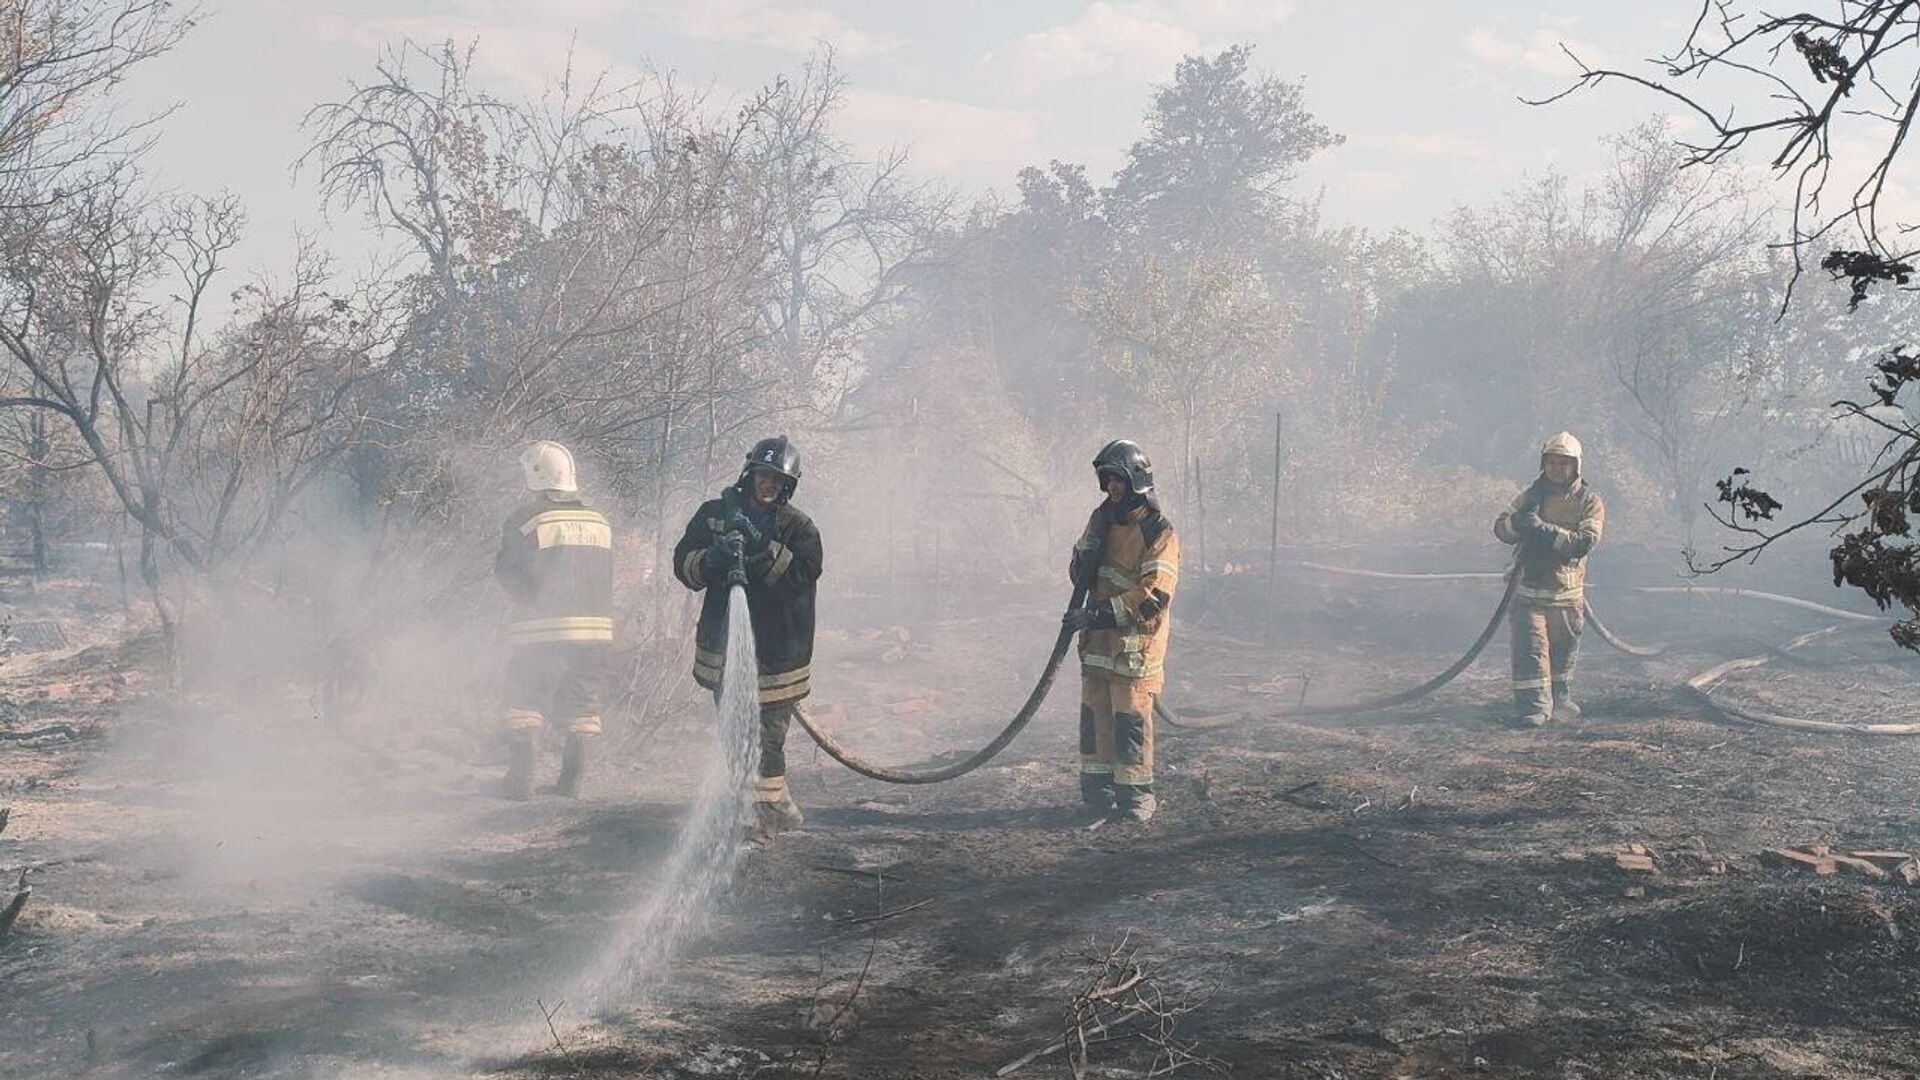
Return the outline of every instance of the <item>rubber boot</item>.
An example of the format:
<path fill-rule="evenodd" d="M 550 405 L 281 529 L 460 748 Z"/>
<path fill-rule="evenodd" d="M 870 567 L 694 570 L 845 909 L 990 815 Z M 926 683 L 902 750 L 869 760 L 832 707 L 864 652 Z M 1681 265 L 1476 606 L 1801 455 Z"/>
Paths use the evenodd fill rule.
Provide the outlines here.
<path fill-rule="evenodd" d="M 1111 775 L 1102 773 L 1081 773 L 1079 778 L 1082 807 L 1077 817 L 1079 823 L 1084 824 L 1112 817 L 1115 807 L 1114 788 Z"/>
<path fill-rule="evenodd" d="M 1081 773 L 1079 779 L 1082 802 L 1087 807 L 1105 812 L 1112 809 L 1114 805 L 1114 787 L 1111 775 L 1102 773 Z"/>
<path fill-rule="evenodd" d="M 555 789 L 558 795 L 568 798 L 576 798 L 597 754 L 599 736 L 572 732 L 567 738 L 563 754 L 562 766 Z"/>
<path fill-rule="evenodd" d="M 1570 694 L 1563 691 L 1554 695 L 1552 708 L 1554 716 L 1565 719 L 1575 719 L 1581 716 L 1583 711 L 1579 704 L 1571 699 Z"/>
<path fill-rule="evenodd" d="M 1115 784 L 1114 788 L 1115 804 L 1114 816 L 1116 820 L 1143 823 L 1150 821 L 1157 811 L 1157 799 L 1150 786 L 1139 786 Z"/>
<path fill-rule="evenodd" d="M 785 776 L 763 777 L 757 782 L 753 807 L 754 820 L 749 829 L 749 840 L 756 843 L 765 843 L 779 833 L 799 828 L 805 824 L 805 815 L 792 797 Z"/>
<path fill-rule="evenodd" d="M 529 729 L 509 732 L 507 736 L 508 756 L 508 770 L 498 783 L 497 792 L 500 797 L 515 801 L 525 801 L 531 798 L 533 793 L 536 758 L 536 741 L 537 731 Z"/>
<path fill-rule="evenodd" d="M 1544 727 L 1550 719 L 1551 698 L 1544 698 L 1533 692 L 1521 691 L 1514 694 L 1515 711 L 1510 725 L 1517 729 L 1535 729 Z"/>

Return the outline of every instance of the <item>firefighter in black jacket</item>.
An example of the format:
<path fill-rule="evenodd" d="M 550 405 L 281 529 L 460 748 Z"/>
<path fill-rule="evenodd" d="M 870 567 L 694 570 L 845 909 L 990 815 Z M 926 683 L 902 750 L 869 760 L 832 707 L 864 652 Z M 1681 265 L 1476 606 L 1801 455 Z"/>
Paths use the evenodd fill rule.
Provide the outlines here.
<path fill-rule="evenodd" d="M 729 578 L 737 567 L 745 568 L 745 593 L 756 647 L 760 725 L 759 777 L 754 792 L 756 831 L 761 838 L 803 824 L 804 818 L 787 785 L 784 746 L 794 707 L 807 696 L 814 639 L 816 582 L 822 571 L 822 543 L 817 529 L 808 516 L 789 504 L 801 475 L 798 453 L 784 435 L 755 443 L 735 484 L 696 510 L 674 552 L 675 574 L 688 589 L 706 592 L 697 628 L 694 675 L 699 685 L 719 695 L 727 654 Z"/>
<path fill-rule="evenodd" d="M 564 445 L 542 440 L 529 446 L 520 459 L 531 498 L 505 520 L 494 574 L 514 602 L 507 629 L 512 651 L 508 667 L 506 724 L 510 766 L 501 783 L 501 795 L 521 801 L 532 796 L 539 730 L 549 721 L 565 725 L 567 737 L 557 791 L 567 797 L 577 796 L 601 730 L 600 710 L 601 683 L 613 637 L 612 600 L 612 529 L 605 515 L 580 500 L 573 458 Z"/>

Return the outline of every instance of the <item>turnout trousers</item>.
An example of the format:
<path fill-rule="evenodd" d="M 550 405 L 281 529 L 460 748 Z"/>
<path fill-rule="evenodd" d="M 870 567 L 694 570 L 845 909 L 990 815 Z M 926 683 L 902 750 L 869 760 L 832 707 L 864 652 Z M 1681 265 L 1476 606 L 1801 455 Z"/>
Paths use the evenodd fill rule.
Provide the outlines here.
<path fill-rule="evenodd" d="M 1518 718 L 1543 722 L 1552 716 L 1554 700 L 1567 701 L 1584 625 L 1584 607 L 1578 601 L 1570 605 L 1536 605 L 1516 598 L 1509 613 L 1512 665 L 1512 686 L 1515 714 Z"/>
<path fill-rule="evenodd" d="M 611 645 L 603 642 L 566 642 L 515 645 L 507 666 L 505 728 L 510 732 L 535 731 L 551 723 L 572 735 L 598 735 L 602 732 L 601 715 L 602 684 Z"/>
<path fill-rule="evenodd" d="M 1154 778 L 1153 712 L 1160 679 L 1133 679 L 1083 669 L 1079 730 L 1080 769 L 1083 789 L 1094 787 L 1150 788 Z"/>

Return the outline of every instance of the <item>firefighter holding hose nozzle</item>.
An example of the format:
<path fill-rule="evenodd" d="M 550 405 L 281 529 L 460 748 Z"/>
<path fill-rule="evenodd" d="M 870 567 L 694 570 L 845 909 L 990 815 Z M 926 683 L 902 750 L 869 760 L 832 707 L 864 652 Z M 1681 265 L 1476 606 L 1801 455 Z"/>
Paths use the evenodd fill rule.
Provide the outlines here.
<path fill-rule="evenodd" d="M 1164 684 L 1164 666 L 1170 633 L 1170 608 L 1179 572 L 1179 540 L 1155 497 L 1151 463 L 1142 449 L 1130 440 L 1113 440 L 1092 461 L 1104 497 L 1072 551 L 1069 575 L 1082 602 L 1064 613 L 1062 627 L 1080 634 L 1082 681 L 1079 740 L 1081 799 L 1091 815 L 1138 822 L 1150 821 L 1158 807 L 1154 791 L 1154 703 Z"/>
<path fill-rule="evenodd" d="M 1587 558 L 1603 535 L 1604 505 L 1582 476 L 1582 446 L 1571 433 L 1563 432 L 1547 440 L 1540 454 L 1540 476 L 1494 521 L 1494 535 L 1504 543 L 1518 546 L 1515 571 L 1519 576 L 1509 613 L 1515 727 L 1542 727 L 1554 716 L 1570 719 L 1581 713 L 1571 696 L 1571 682 L 1584 623 L 1584 586 Z"/>
<path fill-rule="evenodd" d="M 690 591 L 705 592 L 696 632 L 694 679 L 718 698 L 725 671 L 731 586 L 743 588 L 756 645 L 760 736 L 759 775 L 755 783 L 753 839 L 763 840 L 805 822 L 787 784 L 784 747 L 794 708 L 809 694 L 810 665 L 814 642 L 816 583 L 822 570 L 822 545 L 818 530 L 809 517 L 789 503 L 801 476 L 799 455 L 786 436 L 778 436 L 755 443 L 736 482 L 696 510 L 674 552 L 675 575 Z"/>

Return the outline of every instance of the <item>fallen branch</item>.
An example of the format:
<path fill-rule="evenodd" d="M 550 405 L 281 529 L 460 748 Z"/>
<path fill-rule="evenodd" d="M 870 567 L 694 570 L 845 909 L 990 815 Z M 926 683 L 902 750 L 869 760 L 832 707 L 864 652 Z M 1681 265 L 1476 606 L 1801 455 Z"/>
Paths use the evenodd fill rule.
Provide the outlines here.
<path fill-rule="evenodd" d="M 82 737 L 79 729 L 67 724 L 55 724 L 20 732 L 8 731 L 0 731 L 0 741 L 27 741 L 59 734 L 71 740 L 78 740 Z"/>
<path fill-rule="evenodd" d="M 935 898 L 929 898 L 924 900 L 887 911 L 846 920 L 844 925 L 859 925 L 879 922 L 920 909 L 933 903 Z"/>
<path fill-rule="evenodd" d="M 565 1005 L 565 1000 L 560 1001 L 550 1011 L 540 999 L 536 999 L 536 1004 L 542 1015 L 554 1045 L 572 1070 L 577 1075 L 581 1074 L 581 1067 L 562 1040 L 554 1023 L 554 1018 Z"/>
<path fill-rule="evenodd" d="M 1003 1066 L 994 1073 L 995 1077 L 1007 1076 L 1034 1062 L 1065 1050 L 1068 1044 L 1064 1037 L 1035 1050 Z M 1103 1037 L 1089 1040 L 1091 1042 L 1108 1041 L 1104 1038 L 1117 1028 L 1140 1017 L 1145 1011 L 1142 1007 L 1134 1006 L 1117 1019 L 1099 1022 L 1090 1034 Z"/>
<path fill-rule="evenodd" d="M 821 872 L 841 874 L 882 882 L 905 884 L 909 880 L 879 870 L 825 865 L 812 865 L 811 869 Z"/>
<path fill-rule="evenodd" d="M 1089 953 L 1086 958 L 1092 977 L 1067 1005 L 1061 1037 L 1000 1067 L 994 1075 L 1002 1078 L 1052 1054 L 1067 1052 L 1070 1072 L 1077 1078 L 1089 1073 L 1089 1049 L 1092 1045 L 1135 1039 L 1153 1048 L 1153 1057 L 1144 1075 L 1160 1077 L 1194 1065 L 1217 1073 L 1225 1070 L 1219 1061 L 1196 1054 L 1197 1043 L 1178 1039 L 1176 1029 L 1180 1018 L 1204 1005 L 1205 998 L 1168 1000 L 1159 987 L 1159 976 L 1148 970 L 1126 936 L 1104 953 Z M 1137 1028 L 1128 1027 L 1136 1021 L 1145 1021 Z"/>

